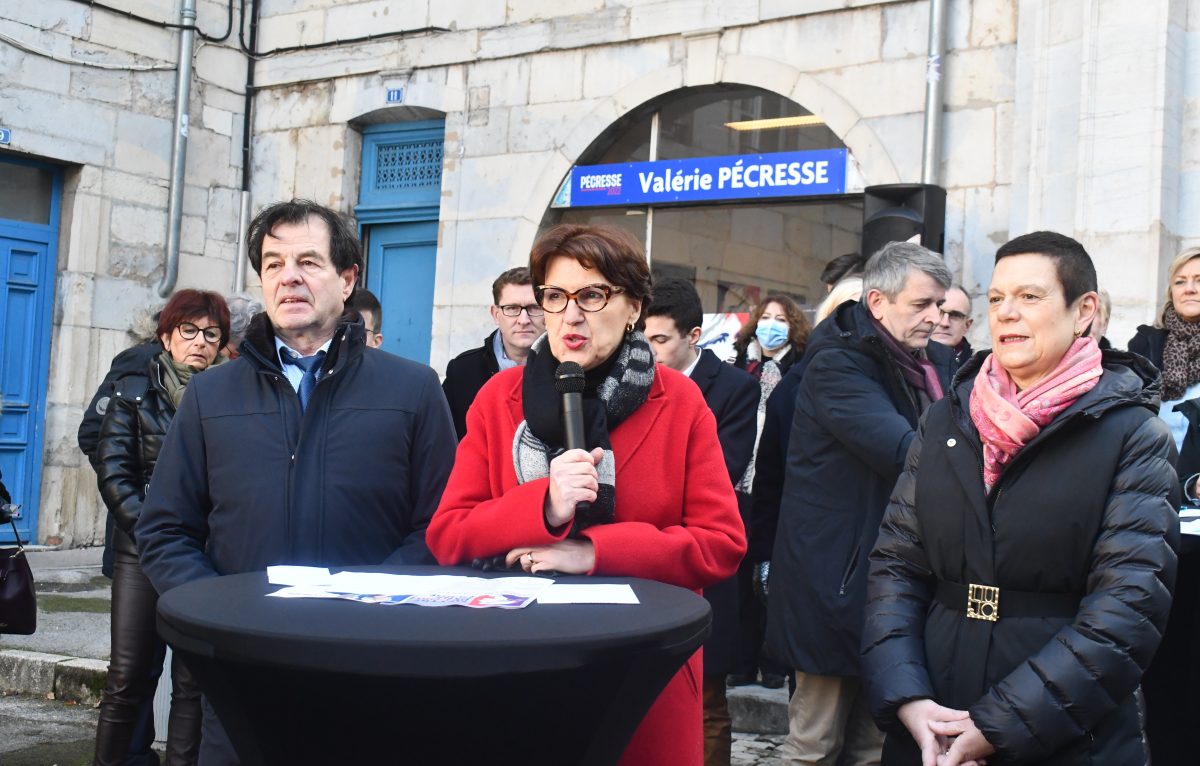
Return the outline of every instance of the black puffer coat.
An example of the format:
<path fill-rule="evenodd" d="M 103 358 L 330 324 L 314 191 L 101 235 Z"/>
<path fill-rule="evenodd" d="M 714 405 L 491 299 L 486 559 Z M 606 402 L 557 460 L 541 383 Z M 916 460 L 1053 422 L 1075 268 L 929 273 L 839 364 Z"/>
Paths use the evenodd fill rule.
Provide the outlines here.
<path fill-rule="evenodd" d="M 148 363 L 142 373 L 121 378 L 114 384 L 112 396 L 102 422 L 96 454 L 98 483 L 103 500 L 115 522 L 113 545 L 118 552 L 138 555 L 133 536 L 133 528 L 141 513 L 143 502 L 163 440 L 175 412 L 164 385 L 161 359 L 156 355 Z"/>
<path fill-rule="evenodd" d="M 871 560 L 863 644 L 864 672 L 873 712 L 888 736 L 885 763 L 920 763 L 920 757 L 896 716 L 901 704 L 926 697 L 956 709 L 965 709 L 997 752 L 988 764 L 1101 764 L 1115 766 L 1145 763 L 1135 690 L 1161 639 L 1170 605 L 1179 539 L 1173 442 L 1157 413 L 1158 374 L 1145 360 L 1125 352 L 1104 352 L 1104 373 L 1097 384 L 1041 431 L 1013 460 L 989 495 L 984 494 L 980 439 L 967 409 L 975 378 L 986 352 L 979 353 L 958 375 L 952 394 L 928 410 L 888 507 Z M 934 596 L 938 581 L 999 586 L 999 621 L 972 619 Z M 1016 603 L 1020 599 L 1056 603 L 1052 616 L 1028 616 L 1034 610 Z"/>
<path fill-rule="evenodd" d="M 921 415 L 920 406 L 877 333 L 867 309 L 860 302 L 846 302 L 813 331 L 803 362 L 806 366 L 797 394 L 771 569 L 766 637 L 767 655 L 788 667 L 812 674 L 857 677 L 861 672 L 859 656 L 868 554 L 877 535 L 879 524 Z M 931 342 L 926 349 L 944 389 L 949 386 L 953 353 L 949 348 Z"/>

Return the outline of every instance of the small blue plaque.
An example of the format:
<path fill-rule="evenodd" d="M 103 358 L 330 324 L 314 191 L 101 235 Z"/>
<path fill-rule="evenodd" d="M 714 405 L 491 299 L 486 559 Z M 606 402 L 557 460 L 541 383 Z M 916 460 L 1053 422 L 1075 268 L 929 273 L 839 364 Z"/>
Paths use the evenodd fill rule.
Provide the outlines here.
<path fill-rule="evenodd" d="M 387 103 L 402 103 L 404 92 L 403 88 L 387 89 Z"/>
<path fill-rule="evenodd" d="M 11 130 L 6 128 L 0 128 L 0 144 L 5 145 L 10 144 L 11 140 Z"/>

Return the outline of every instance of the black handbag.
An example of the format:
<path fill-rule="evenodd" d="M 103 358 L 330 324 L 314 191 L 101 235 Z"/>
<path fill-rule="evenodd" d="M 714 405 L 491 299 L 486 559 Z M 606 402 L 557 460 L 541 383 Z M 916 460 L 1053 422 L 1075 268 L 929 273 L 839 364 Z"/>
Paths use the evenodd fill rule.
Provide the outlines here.
<path fill-rule="evenodd" d="M 37 615 L 35 586 L 32 573 L 14 521 L 10 518 L 16 541 L 16 548 L 0 548 L 0 633 L 29 635 L 35 632 Z"/>

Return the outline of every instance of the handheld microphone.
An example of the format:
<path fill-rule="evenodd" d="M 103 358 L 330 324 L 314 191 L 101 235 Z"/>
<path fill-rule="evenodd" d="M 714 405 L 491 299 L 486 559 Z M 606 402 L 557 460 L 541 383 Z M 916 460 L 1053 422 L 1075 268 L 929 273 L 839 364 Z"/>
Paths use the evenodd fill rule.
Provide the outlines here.
<path fill-rule="evenodd" d="M 570 361 L 559 364 L 555 374 L 555 388 L 562 397 L 562 410 L 566 449 L 586 449 L 585 433 L 583 424 L 582 393 L 585 387 L 584 371 L 579 364 Z"/>
<path fill-rule="evenodd" d="M 555 373 L 555 388 L 562 397 L 562 412 L 566 449 L 587 449 L 583 420 L 582 393 L 585 387 L 584 369 L 577 363 L 568 361 L 560 363 Z M 575 509 L 576 514 L 586 514 L 590 509 L 590 502 L 578 502 Z"/>

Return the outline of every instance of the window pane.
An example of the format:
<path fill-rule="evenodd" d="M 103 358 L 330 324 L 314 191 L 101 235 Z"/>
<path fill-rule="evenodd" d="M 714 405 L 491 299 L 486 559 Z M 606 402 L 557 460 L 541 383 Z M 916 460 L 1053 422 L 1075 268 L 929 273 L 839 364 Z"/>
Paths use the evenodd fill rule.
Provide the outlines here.
<path fill-rule="evenodd" d="M 861 199 L 759 206 L 731 205 L 661 209 L 655 211 L 653 233 L 653 270 L 656 276 L 678 276 L 694 280 L 706 313 L 747 311 L 766 292 L 782 292 L 793 297 L 803 308 L 813 308 L 826 294 L 819 277 L 827 261 L 840 254 L 857 251 L 861 230 Z"/>
<path fill-rule="evenodd" d="M 597 209 L 550 210 L 544 219 L 539 235 L 552 226 L 558 223 L 593 225 L 603 224 L 616 226 L 625 229 L 634 235 L 641 244 L 645 247 L 646 223 L 646 211 L 641 208 L 601 208 Z"/>
<path fill-rule="evenodd" d="M 837 148 L 845 147 L 834 133 L 817 118 L 815 124 L 774 126 L 753 124 L 760 121 L 781 118 L 812 117 L 812 113 L 785 97 L 755 88 L 708 89 L 672 98 L 661 105 L 658 159 L 672 159 Z M 730 123 L 752 123 L 737 129 L 729 127 Z"/>
<path fill-rule="evenodd" d="M 51 171 L 31 166 L 0 162 L 0 218 L 38 224 L 49 224 L 53 178 Z"/>

